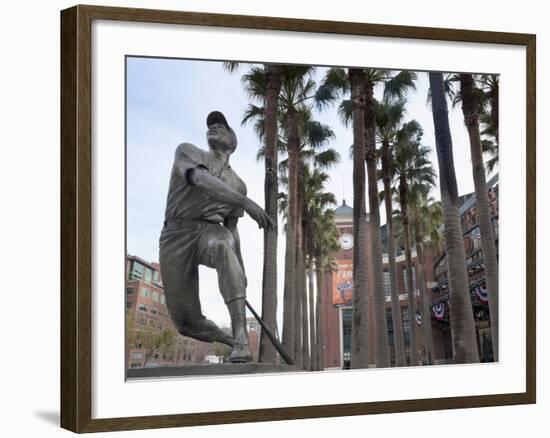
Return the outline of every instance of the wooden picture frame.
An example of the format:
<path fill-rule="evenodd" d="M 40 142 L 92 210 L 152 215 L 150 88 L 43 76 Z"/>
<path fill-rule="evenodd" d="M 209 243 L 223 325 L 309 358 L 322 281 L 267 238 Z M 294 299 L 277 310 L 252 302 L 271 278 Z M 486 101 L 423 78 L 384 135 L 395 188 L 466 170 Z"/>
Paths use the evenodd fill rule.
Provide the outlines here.
<path fill-rule="evenodd" d="M 61 426 L 75 432 L 92 432 L 295 419 L 479 407 L 536 403 L 536 154 L 535 150 L 536 128 L 536 67 L 536 36 L 529 34 L 509 33 L 296 19 L 92 6 L 76 6 L 61 12 Z M 526 163 L 526 312 L 526 392 L 501 394 L 309 406 L 116 418 L 92 418 L 92 206 L 92 98 L 91 81 L 92 59 L 92 24 L 93 20 L 101 20 L 206 26 L 347 35 L 524 46 L 526 50 Z"/>

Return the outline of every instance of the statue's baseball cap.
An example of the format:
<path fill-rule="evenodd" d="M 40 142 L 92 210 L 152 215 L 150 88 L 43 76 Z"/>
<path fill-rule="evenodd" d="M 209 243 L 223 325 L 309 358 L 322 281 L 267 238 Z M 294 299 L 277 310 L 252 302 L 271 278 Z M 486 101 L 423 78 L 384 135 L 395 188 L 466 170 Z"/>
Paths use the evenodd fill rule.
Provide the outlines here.
<path fill-rule="evenodd" d="M 216 123 L 221 123 L 226 126 L 228 130 L 231 130 L 230 126 L 229 126 L 225 117 L 220 111 L 213 111 L 207 116 L 206 123 L 207 127 L 208 127 Z"/>

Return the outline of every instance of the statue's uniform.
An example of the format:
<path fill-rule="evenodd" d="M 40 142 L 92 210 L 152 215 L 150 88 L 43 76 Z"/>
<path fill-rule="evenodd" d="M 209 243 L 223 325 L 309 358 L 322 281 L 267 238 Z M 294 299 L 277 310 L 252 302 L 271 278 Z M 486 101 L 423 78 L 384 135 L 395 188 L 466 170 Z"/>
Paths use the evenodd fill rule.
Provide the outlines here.
<path fill-rule="evenodd" d="M 243 216 L 244 210 L 220 202 L 212 198 L 189 182 L 188 175 L 189 171 L 201 167 L 240 193 L 246 196 L 246 186 L 229 165 L 222 164 L 211 151 L 205 151 L 191 144 L 183 143 L 177 147 L 170 180 L 164 226 L 160 238 L 160 252 L 159 259 L 167 306 L 173 321 L 180 333 L 203 341 L 216 341 L 219 329 L 214 323 L 206 319 L 202 313 L 199 297 L 199 288 L 198 265 L 204 265 L 217 270 L 220 291 L 226 304 L 238 299 L 245 299 L 246 281 L 245 272 L 240 262 L 232 232 L 223 225 L 226 218 Z"/>

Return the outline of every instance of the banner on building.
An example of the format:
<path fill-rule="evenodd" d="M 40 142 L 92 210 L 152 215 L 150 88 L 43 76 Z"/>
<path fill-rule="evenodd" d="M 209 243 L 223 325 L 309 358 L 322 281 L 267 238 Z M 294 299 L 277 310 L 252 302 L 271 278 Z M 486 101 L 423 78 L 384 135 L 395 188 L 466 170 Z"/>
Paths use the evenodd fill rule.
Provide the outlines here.
<path fill-rule="evenodd" d="M 351 305 L 353 297 L 353 264 L 352 260 L 337 260 L 337 270 L 332 273 L 332 303 L 336 306 L 340 306 Z"/>
<path fill-rule="evenodd" d="M 475 290 L 477 296 L 482 303 L 487 303 L 488 301 L 488 294 L 487 289 L 484 284 L 481 286 L 477 286 Z"/>
<path fill-rule="evenodd" d="M 437 320 L 443 320 L 444 318 L 445 310 L 444 303 L 442 302 L 438 302 L 432 306 L 432 309 L 435 316 Z"/>

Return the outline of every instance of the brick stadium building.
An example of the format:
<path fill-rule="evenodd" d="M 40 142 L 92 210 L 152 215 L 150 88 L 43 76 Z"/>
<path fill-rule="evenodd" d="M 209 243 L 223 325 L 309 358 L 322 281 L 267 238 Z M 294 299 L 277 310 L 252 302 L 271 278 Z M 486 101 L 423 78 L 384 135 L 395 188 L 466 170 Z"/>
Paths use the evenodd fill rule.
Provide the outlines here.
<path fill-rule="evenodd" d="M 335 220 L 337 227 L 340 231 L 340 250 L 334 254 L 337 261 L 338 270 L 331 273 L 324 273 L 323 286 L 321 293 L 321 306 L 324 346 L 324 363 L 325 369 L 344 369 L 349 368 L 351 355 L 351 335 L 353 283 L 353 209 L 344 201 L 342 205 L 335 210 Z M 400 251 L 397 256 L 397 281 L 405 338 L 407 357 L 410 353 L 410 323 L 407 296 L 406 266 L 404 252 Z M 383 254 L 384 286 L 386 298 L 386 313 L 390 342 L 392 364 L 394 361 L 393 334 L 390 294 L 390 284 L 387 255 Z M 374 358 L 374 316 L 369 312 L 368 324 L 369 338 L 368 346 L 370 358 Z M 425 254 L 426 262 L 424 275 L 429 286 L 433 284 L 433 270 L 430 262 L 431 258 L 430 254 Z M 416 253 L 413 249 L 412 253 L 413 271 L 413 289 L 417 291 L 415 278 L 416 268 Z M 385 227 L 381 227 L 382 239 L 385 244 Z M 369 275 L 369 289 L 372 290 L 372 275 Z M 371 229 L 367 226 L 367 235 L 369 240 L 371 233 Z M 368 258 L 371 259 L 370 246 L 368 244 Z"/>
<path fill-rule="evenodd" d="M 481 362 L 490 362 L 494 360 L 492 350 L 490 319 L 484 273 L 483 256 L 481 249 L 481 237 L 476 215 L 476 199 L 475 192 L 459 197 L 459 212 L 461 219 L 466 257 L 466 262 L 469 279 L 470 297 L 473 307 L 480 358 Z M 440 333 L 443 341 L 441 347 L 446 359 L 452 358 L 451 337 L 449 319 L 450 312 L 446 254 L 442 251 L 433 260 L 435 284 L 432 289 L 432 323 L 434 327 L 434 333 Z M 499 187 L 497 174 L 487 182 L 490 211 L 495 237 L 495 242 L 498 256 L 498 199 Z"/>
<path fill-rule="evenodd" d="M 338 265 L 337 271 L 323 274 L 323 287 L 321 293 L 321 312 L 323 335 L 324 369 L 349 369 L 351 354 L 351 334 L 353 291 L 353 209 L 344 202 L 335 211 L 335 221 L 340 233 L 340 249 L 334 254 Z M 492 355 L 488 306 L 484 289 L 483 263 L 479 238 L 479 228 L 475 220 L 475 194 L 471 193 L 460 198 L 460 213 L 463 226 L 468 270 L 470 278 L 470 289 L 478 336 L 478 347 L 482 361 L 492 361 Z M 436 364 L 449 363 L 452 358 L 452 348 L 449 318 L 445 252 L 435 252 L 425 249 L 424 277 L 427 289 L 431 295 L 431 322 L 433 330 L 434 350 L 434 359 Z M 405 339 L 406 352 L 408 361 L 410 356 L 410 332 L 411 320 L 408 307 L 407 292 L 406 265 L 404 251 L 398 248 L 396 261 L 397 267 L 397 281 Z M 384 289 L 386 297 L 386 308 L 392 364 L 394 363 L 393 331 L 390 296 L 390 284 L 387 253 L 383 256 L 384 282 Z M 487 183 L 496 237 L 498 235 L 498 174 Z M 368 343 L 370 364 L 374 367 L 374 318 L 369 308 L 368 323 L 369 339 Z M 420 309 L 420 299 L 416 283 L 416 251 L 412 248 L 413 282 L 417 303 L 417 309 Z M 417 336 L 417 351 L 422 359 L 423 351 L 421 336 Z M 386 247 L 386 227 L 382 226 L 381 231 L 383 247 Z M 412 319 L 414 324 L 421 324 L 419 316 Z M 370 245 L 367 245 L 369 261 L 371 259 Z M 368 226 L 367 238 L 370 239 L 371 230 Z M 368 287 L 372 291 L 372 283 Z"/>

